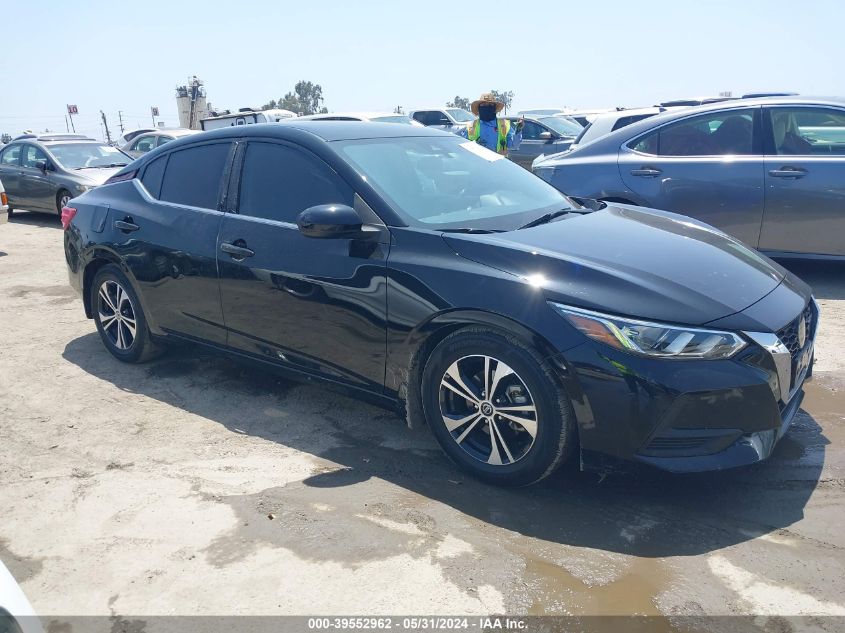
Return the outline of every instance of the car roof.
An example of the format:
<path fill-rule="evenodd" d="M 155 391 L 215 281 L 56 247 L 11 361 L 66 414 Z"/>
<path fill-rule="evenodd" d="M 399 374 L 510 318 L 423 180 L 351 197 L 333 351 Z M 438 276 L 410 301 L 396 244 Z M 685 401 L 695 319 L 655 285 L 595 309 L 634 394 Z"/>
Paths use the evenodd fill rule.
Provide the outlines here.
<path fill-rule="evenodd" d="M 354 117 L 363 119 L 367 119 L 385 117 L 408 116 L 407 114 L 384 111 L 348 111 L 346 112 L 338 112 L 322 113 L 297 117 L 298 118 L 304 120 L 318 120 L 325 117 Z"/>
<path fill-rule="evenodd" d="M 698 106 L 673 108 L 656 115 L 631 124 L 607 134 L 573 150 L 567 154 L 555 155 L 551 160 L 562 159 L 571 156 L 582 156 L 605 153 L 609 147 L 618 147 L 624 142 L 659 126 L 682 118 L 726 110 L 737 110 L 768 105 L 809 105 L 845 107 L 845 97 L 813 97 L 796 95 L 794 96 L 765 97 L 750 99 L 736 99 Z M 631 111 L 621 111 L 622 115 Z"/>
<path fill-rule="evenodd" d="M 293 140 L 309 138 L 316 138 L 329 142 L 345 140 L 384 138 L 419 137 L 459 138 L 450 133 L 422 126 L 411 126 L 377 122 L 361 121 L 328 121 L 310 120 L 306 123 L 297 118 L 271 123 L 252 124 L 243 126 L 230 126 L 200 133 L 174 141 L 162 147 L 171 148 L 203 139 L 216 139 L 252 137 L 278 138 L 284 140 Z"/>

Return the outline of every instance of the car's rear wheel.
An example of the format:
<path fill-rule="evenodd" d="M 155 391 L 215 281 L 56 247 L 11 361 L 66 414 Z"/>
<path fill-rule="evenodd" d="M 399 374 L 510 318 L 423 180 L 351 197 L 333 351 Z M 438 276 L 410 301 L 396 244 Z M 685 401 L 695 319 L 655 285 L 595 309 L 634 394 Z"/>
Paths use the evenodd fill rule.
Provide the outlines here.
<path fill-rule="evenodd" d="M 90 300 L 97 329 L 105 346 L 112 355 L 124 362 L 142 362 L 150 359 L 159 352 L 159 348 L 151 338 L 144 313 L 137 296 L 127 278 L 117 266 L 109 264 L 97 271 L 90 288 Z"/>
<path fill-rule="evenodd" d="M 448 336 L 434 349 L 423 370 L 422 399 L 427 421 L 445 453 L 470 474 L 496 485 L 526 485 L 541 480 L 558 468 L 572 451 L 576 440 L 575 424 L 568 398 L 555 376 L 552 369 L 534 349 L 509 334 L 479 327 L 472 327 L 460 330 Z"/>
<path fill-rule="evenodd" d="M 68 205 L 68 204 L 71 199 L 71 195 L 68 191 L 63 189 L 58 192 L 56 199 L 57 209 L 59 216 L 61 216 L 62 208 Z"/>

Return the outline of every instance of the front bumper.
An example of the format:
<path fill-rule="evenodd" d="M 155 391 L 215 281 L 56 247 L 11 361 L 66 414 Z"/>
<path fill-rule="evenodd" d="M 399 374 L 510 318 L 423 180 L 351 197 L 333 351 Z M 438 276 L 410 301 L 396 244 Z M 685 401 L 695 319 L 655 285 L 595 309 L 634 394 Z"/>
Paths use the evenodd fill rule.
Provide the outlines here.
<path fill-rule="evenodd" d="M 676 361 L 642 358 L 623 353 L 597 343 L 587 342 L 557 357 L 562 379 L 570 396 L 578 423 L 583 469 L 605 469 L 619 460 L 640 462 L 671 472 L 694 472 L 718 470 L 756 463 L 769 457 L 778 441 L 786 432 L 799 409 L 804 395 L 802 386 L 812 373 L 812 353 L 819 309 L 812 300 L 802 315 L 809 315 L 804 338 L 799 346 L 789 340 L 787 328 L 775 334 L 744 333 L 750 344 L 732 359 L 719 361 Z"/>
<path fill-rule="evenodd" d="M 8 213 L 9 209 L 8 205 L 0 205 L 0 225 L 4 224 L 8 222 Z"/>

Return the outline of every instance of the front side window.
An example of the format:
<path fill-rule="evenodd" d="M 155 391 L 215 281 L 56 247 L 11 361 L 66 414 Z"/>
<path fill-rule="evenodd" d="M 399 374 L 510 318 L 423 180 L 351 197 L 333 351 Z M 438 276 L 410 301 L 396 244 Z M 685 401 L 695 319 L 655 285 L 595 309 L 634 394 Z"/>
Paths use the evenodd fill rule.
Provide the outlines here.
<path fill-rule="evenodd" d="M 240 183 L 239 214 L 277 221 L 295 223 L 299 214 L 309 207 L 324 204 L 344 204 L 352 206 L 354 202 L 352 190 L 332 169 L 321 160 L 301 150 L 280 144 L 252 142 L 247 146 Z"/>
<path fill-rule="evenodd" d="M 643 153 L 662 156 L 707 156 L 730 155 L 749 155 L 753 153 L 753 109 L 744 109 L 715 112 L 688 118 L 666 125 L 634 142 L 632 149 Z"/>
<path fill-rule="evenodd" d="M 174 140 L 174 137 L 166 136 L 159 136 L 157 146 L 160 146 L 166 144 L 166 143 Z"/>
<path fill-rule="evenodd" d="M 10 165 L 18 166 L 21 152 L 21 145 L 14 145 L 5 149 L 0 156 L 0 164 L 5 165 Z"/>
<path fill-rule="evenodd" d="M 532 121 L 526 121 L 522 132 L 522 136 L 523 140 L 540 140 L 540 134 L 545 131 L 543 127 L 536 123 Z M 512 125 L 514 122 L 512 120 Z"/>
<path fill-rule="evenodd" d="M 225 166 L 229 155 L 230 143 L 217 143 L 191 147 L 171 153 L 162 181 L 160 200 L 173 203 L 208 209 L 216 209 Z"/>
<path fill-rule="evenodd" d="M 156 136 L 142 136 L 135 142 L 134 150 L 140 152 L 145 153 L 151 151 L 156 145 Z"/>
<path fill-rule="evenodd" d="M 79 170 L 93 168 L 104 168 L 125 166 L 130 163 L 133 159 L 116 148 L 105 144 L 93 143 L 63 143 L 49 146 L 52 153 L 62 166 L 68 169 Z"/>
<path fill-rule="evenodd" d="M 31 168 L 35 168 L 37 160 L 47 160 L 47 155 L 38 147 L 31 145 L 26 145 L 23 155 L 22 166 Z"/>
<path fill-rule="evenodd" d="M 334 145 L 342 158 L 348 161 L 409 225 L 439 230 L 453 228 L 474 228 L 496 230 L 512 230 L 535 218 L 538 214 L 570 207 L 568 199 L 555 189 L 523 168 L 495 153 L 457 137 L 426 137 L 383 138 L 338 142 Z"/>
<path fill-rule="evenodd" d="M 770 109 L 775 153 L 779 155 L 845 155 L 845 111 L 832 108 L 820 108 L 785 107 Z"/>

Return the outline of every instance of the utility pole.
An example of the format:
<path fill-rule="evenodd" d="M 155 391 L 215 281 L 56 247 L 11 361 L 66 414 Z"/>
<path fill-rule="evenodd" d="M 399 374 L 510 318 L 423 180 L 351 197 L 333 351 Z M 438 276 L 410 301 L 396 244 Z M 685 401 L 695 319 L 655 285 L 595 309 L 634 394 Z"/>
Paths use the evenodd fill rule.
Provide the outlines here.
<path fill-rule="evenodd" d="M 121 135 L 124 133 L 124 126 L 122 118 L 122 111 L 118 111 L 119 119 L 119 124 Z"/>
<path fill-rule="evenodd" d="M 102 121 L 104 126 L 107 144 L 111 144 L 111 139 L 106 117 L 103 111 L 101 109 L 101 113 Z"/>

